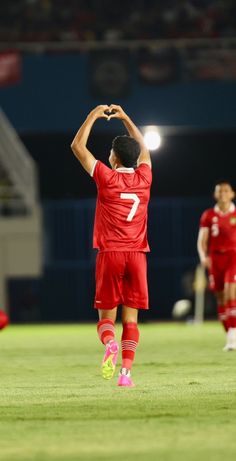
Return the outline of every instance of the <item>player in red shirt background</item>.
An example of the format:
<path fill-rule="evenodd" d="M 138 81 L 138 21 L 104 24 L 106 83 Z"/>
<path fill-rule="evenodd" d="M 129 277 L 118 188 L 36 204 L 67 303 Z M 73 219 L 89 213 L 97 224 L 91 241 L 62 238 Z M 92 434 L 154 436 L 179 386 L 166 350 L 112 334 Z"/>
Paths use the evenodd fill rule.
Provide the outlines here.
<path fill-rule="evenodd" d="M 123 328 L 121 341 L 122 351 L 122 364 L 117 385 L 130 387 L 134 385 L 131 378 L 131 369 L 139 340 L 138 319 L 138 309 L 148 309 L 147 265 L 146 260 L 146 254 L 149 250 L 147 238 L 147 212 L 152 178 L 150 154 L 145 145 L 142 134 L 121 107 L 116 105 L 100 105 L 90 112 L 85 121 L 77 133 L 71 145 L 73 151 L 83 167 L 95 180 L 97 188 L 97 200 L 94 227 L 93 245 L 98 251 L 96 262 L 96 289 L 94 307 L 98 309 L 99 317 L 97 329 L 100 340 L 106 346 L 102 364 L 102 376 L 106 379 L 110 379 L 114 375 L 119 345 L 115 338 L 115 324 L 118 305 L 122 304 L 122 324 Z M 113 140 L 109 160 L 112 169 L 96 159 L 87 147 L 88 138 L 93 125 L 98 118 L 104 118 L 109 121 L 113 118 L 121 119 L 128 132 L 129 136 L 118 136 Z"/>
<path fill-rule="evenodd" d="M 198 239 L 198 251 L 201 263 L 208 271 L 209 277 L 209 287 L 215 294 L 217 302 L 218 312 L 218 318 L 222 323 L 226 332 L 227 338 L 224 350 L 236 350 L 236 209 L 233 201 L 235 193 L 231 184 L 227 181 L 221 181 L 216 184 L 214 194 L 216 204 L 214 208 L 208 209 L 202 214 L 200 221 L 200 227 Z"/>

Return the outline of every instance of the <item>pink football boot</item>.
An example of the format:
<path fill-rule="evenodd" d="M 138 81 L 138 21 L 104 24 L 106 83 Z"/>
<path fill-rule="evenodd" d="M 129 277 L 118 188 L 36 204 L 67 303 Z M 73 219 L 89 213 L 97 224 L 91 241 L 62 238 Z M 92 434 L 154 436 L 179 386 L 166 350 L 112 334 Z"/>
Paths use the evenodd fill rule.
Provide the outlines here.
<path fill-rule="evenodd" d="M 127 368 L 122 368 L 119 375 L 118 382 L 118 386 L 127 387 L 134 387 L 135 385 L 132 380 L 130 370 L 126 369 Z"/>

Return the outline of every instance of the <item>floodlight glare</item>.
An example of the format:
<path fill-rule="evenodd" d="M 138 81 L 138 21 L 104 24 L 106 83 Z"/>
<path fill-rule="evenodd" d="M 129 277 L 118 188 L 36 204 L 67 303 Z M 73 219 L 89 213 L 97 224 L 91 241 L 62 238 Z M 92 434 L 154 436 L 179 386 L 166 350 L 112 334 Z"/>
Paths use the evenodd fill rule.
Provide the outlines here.
<path fill-rule="evenodd" d="M 146 147 L 150 150 L 157 150 L 160 146 L 161 142 L 161 138 L 159 133 L 157 129 L 153 128 L 149 129 L 147 129 L 144 134 L 144 140 Z"/>

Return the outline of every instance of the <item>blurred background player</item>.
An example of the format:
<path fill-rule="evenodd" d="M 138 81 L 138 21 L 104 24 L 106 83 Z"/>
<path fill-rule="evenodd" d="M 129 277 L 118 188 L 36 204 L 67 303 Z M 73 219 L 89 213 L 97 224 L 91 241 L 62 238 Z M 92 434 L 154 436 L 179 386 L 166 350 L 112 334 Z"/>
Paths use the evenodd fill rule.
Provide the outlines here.
<path fill-rule="evenodd" d="M 236 350 L 236 210 L 233 201 L 235 193 L 231 184 L 227 181 L 221 181 L 216 184 L 214 192 L 214 197 L 216 201 L 214 208 L 207 209 L 202 215 L 200 221 L 200 227 L 198 239 L 198 251 L 201 263 L 208 271 L 210 288 L 215 294 L 217 302 L 218 316 L 223 325 L 227 335 L 226 345 L 223 350 Z"/>
<path fill-rule="evenodd" d="M 0 330 L 1 330 L 7 326 L 9 322 L 9 319 L 7 314 L 2 310 L 0 310 Z"/>
<path fill-rule="evenodd" d="M 77 133 L 71 145 L 73 151 L 83 167 L 95 180 L 98 193 L 95 219 L 93 245 L 98 251 L 96 262 L 96 290 L 94 307 L 99 310 L 99 321 L 97 327 L 99 338 L 106 348 L 102 366 L 102 374 L 105 379 L 110 379 L 114 375 L 118 352 L 118 344 L 115 338 L 115 324 L 117 313 L 117 306 L 122 304 L 122 321 L 123 329 L 121 341 L 122 353 L 122 365 L 118 381 L 119 386 L 134 386 L 131 377 L 131 369 L 139 339 L 139 332 L 137 324 L 139 309 L 148 309 L 148 299 L 146 254 L 149 250 L 147 238 L 147 210 L 150 194 L 150 188 L 152 179 L 150 155 L 144 143 L 142 134 L 119 105 L 100 105 L 91 112 Z M 93 156 L 86 146 L 93 123 L 99 118 L 111 119 L 116 117 L 122 121 L 130 136 L 118 136 L 113 141 L 109 160 L 112 170 Z"/>

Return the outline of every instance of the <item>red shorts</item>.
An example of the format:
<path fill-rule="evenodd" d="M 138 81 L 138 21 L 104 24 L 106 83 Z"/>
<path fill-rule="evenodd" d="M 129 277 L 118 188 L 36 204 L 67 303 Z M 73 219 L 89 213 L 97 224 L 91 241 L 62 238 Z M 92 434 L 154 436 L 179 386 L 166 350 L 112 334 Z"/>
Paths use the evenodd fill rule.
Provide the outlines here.
<path fill-rule="evenodd" d="M 211 261 L 211 267 L 209 271 L 209 286 L 210 290 L 218 292 L 224 290 L 224 283 L 236 283 L 236 252 L 229 251 L 224 253 L 214 253 L 210 255 Z"/>
<path fill-rule="evenodd" d="M 148 309 L 147 265 L 146 253 L 133 251 L 110 251 L 106 252 L 100 252 L 97 254 L 96 265 L 96 290 L 94 307 L 98 309 L 112 309 L 120 304 L 139 309 Z"/>

